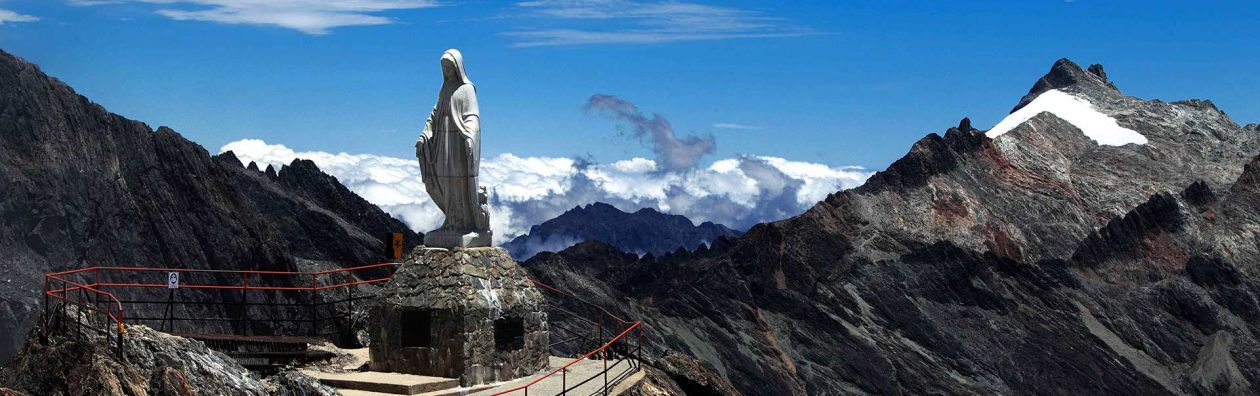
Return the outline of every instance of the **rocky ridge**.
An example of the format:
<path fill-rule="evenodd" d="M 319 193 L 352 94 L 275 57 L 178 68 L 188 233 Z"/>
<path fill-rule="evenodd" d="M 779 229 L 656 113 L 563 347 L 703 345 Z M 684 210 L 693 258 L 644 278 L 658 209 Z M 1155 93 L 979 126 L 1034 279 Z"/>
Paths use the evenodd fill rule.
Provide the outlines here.
<path fill-rule="evenodd" d="M 619 314 L 645 319 L 655 348 L 697 357 L 745 394 L 989 394 L 1034 393 L 1073 394 L 1250 394 L 1260 377 L 1253 316 L 1260 311 L 1257 285 L 1260 218 L 1252 202 L 1259 174 L 1260 133 L 1253 124 L 1241 128 L 1207 100 L 1149 101 L 1123 95 L 1097 65 L 1086 69 L 1060 59 L 1019 103 L 1016 110 L 1052 89 L 1088 101 L 1093 108 L 1148 139 L 1147 144 L 1100 145 L 1086 137 L 1077 126 L 1050 113 L 1041 113 L 994 140 L 965 121 L 941 135 L 931 134 L 916 143 L 907 155 L 857 188 L 834 194 L 798 217 L 755 226 L 727 247 L 642 265 L 632 257 L 586 244 L 533 258 L 525 266 L 533 275 L 603 304 L 614 304 Z"/>
<path fill-rule="evenodd" d="M 583 206 L 576 207 L 555 218 L 532 227 L 527 235 L 522 235 L 503 245 L 517 260 L 526 260 L 538 253 L 559 251 L 583 241 L 596 240 L 605 242 L 624 251 L 641 255 L 650 254 L 657 256 L 683 249 L 692 250 L 724 237 L 737 237 L 741 232 L 710 222 L 704 222 L 698 225 L 683 216 L 662 213 L 651 208 L 644 208 L 632 213 L 624 212 L 609 204 L 597 202 Z"/>
<path fill-rule="evenodd" d="M 0 364 L 6 361 L 21 345 L 38 309 L 44 273 L 90 266 L 135 266 L 226 269 L 295 270 L 299 261 L 323 268 L 383 262 L 385 232 L 404 232 L 408 241 L 419 241 L 419 236 L 378 208 L 357 197 L 306 161 L 297 161 L 279 171 L 259 172 L 241 165 L 229 152 L 214 158 L 205 149 L 163 126 L 155 131 L 145 124 L 113 114 L 16 56 L 0 51 L 0 252 L 4 286 L 0 292 Z M 283 299 L 295 299 L 299 296 L 276 296 Z"/>

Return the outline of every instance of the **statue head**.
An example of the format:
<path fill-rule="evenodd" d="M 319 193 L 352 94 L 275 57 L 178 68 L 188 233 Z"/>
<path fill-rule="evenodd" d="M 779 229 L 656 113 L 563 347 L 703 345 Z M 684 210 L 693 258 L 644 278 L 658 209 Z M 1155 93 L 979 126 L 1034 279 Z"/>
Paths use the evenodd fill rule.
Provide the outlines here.
<path fill-rule="evenodd" d="M 461 53 L 455 49 L 450 49 L 445 51 L 441 59 L 441 65 L 444 79 L 444 83 L 472 84 L 465 69 Z"/>

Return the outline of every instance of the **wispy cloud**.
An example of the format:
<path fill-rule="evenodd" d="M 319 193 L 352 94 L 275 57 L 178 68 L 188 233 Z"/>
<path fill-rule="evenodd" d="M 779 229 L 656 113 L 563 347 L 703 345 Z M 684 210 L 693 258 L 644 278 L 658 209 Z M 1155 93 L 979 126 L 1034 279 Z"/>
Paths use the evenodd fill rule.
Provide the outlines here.
<path fill-rule="evenodd" d="M 329 34 L 332 28 L 349 26 L 382 25 L 394 23 L 393 19 L 378 14 L 386 11 L 437 7 L 439 3 L 435 0 L 335 0 L 323 1 L 301 0 L 70 0 L 71 4 L 86 6 L 116 4 L 128 2 L 156 4 L 160 6 L 155 13 L 176 20 L 202 21 L 219 23 L 273 26 L 296 30 L 311 35 Z"/>
<path fill-rule="evenodd" d="M 748 130 L 762 129 L 762 127 L 732 123 L 716 123 L 711 126 L 718 129 Z"/>
<path fill-rule="evenodd" d="M 503 33 L 517 41 L 512 46 L 523 47 L 614 43 L 627 44 L 642 44 L 683 41 L 796 36 L 812 34 L 812 29 L 794 25 L 783 19 L 764 15 L 758 12 L 742 9 L 673 1 L 587 0 L 541 0 L 517 3 L 517 7 L 527 16 L 548 25 L 563 25 L 567 26 L 524 29 Z"/>
<path fill-rule="evenodd" d="M 22 14 L 6 9 L 0 9 L 0 25 L 16 22 L 31 22 L 38 21 L 40 18 L 34 16 Z"/>
<path fill-rule="evenodd" d="M 627 126 L 632 137 L 649 141 L 658 161 L 663 163 L 665 170 L 674 171 L 686 170 L 694 167 L 702 157 L 712 153 L 716 147 L 715 139 L 711 135 L 678 137 L 668 120 L 658 114 L 653 114 L 650 118 L 645 115 L 632 103 L 612 95 L 596 94 L 589 99 L 585 107 L 588 111 L 598 111 L 611 118 L 622 122 Z"/>

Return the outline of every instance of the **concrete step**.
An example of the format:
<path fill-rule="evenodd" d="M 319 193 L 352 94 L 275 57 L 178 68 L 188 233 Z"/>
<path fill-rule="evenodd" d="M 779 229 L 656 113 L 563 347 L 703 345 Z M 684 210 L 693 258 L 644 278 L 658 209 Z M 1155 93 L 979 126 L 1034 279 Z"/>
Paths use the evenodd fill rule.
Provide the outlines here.
<path fill-rule="evenodd" d="M 481 395 L 483 393 L 477 393 L 490 389 L 495 388 L 495 385 L 481 385 L 468 388 L 453 388 L 414 395 L 412 396 L 463 396 L 476 394 Z M 397 394 L 348 389 L 336 389 L 343 396 L 395 396 Z"/>
<path fill-rule="evenodd" d="M 302 371 L 306 374 L 321 381 L 325 384 L 340 390 L 363 391 L 397 395 L 415 395 L 452 389 L 459 386 L 458 380 L 453 378 L 433 377 L 395 373 L 373 372 L 325 373 L 314 371 Z"/>

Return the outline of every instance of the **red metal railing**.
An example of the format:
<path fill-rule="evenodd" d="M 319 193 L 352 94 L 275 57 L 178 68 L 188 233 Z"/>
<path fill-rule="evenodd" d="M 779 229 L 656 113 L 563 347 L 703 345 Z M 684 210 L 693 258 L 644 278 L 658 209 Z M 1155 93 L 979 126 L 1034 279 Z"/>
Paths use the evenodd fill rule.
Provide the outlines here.
<path fill-rule="evenodd" d="M 631 367 L 636 369 L 641 362 L 643 322 L 639 321 L 629 322 L 613 314 L 602 307 L 588 302 L 579 298 L 573 294 L 534 280 L 530 279 L 532 283 L 544 289 L 570 297 L 601 312 L 603 316 L 607 316 L 623 325 L 627 325 L 621 332 L 604 343 L 602 339 L 604 326 L 602 315 L 597 325 L 600 332 L 600 339 L 602 345 L 578 357 L 564 365 L 534 379 L 527 383 L 489 395 L 497 396 L 520 392 L 528 396 L 530 388 L 547 379 L 559 374 L 561 382 L 560 394 L 565 394 L 587 382 L 602 377 L 604 384 L 600 391 L 606 395 L 609 391 L 608 374 L 611 368 L 608 363 L 611 359 L 609 354 L 620 354 L 625 356 L 612 365 L 615 366 L 626 360 Z M 567 375 L 573 365 L 602 353 L 603 370 L 594 376 L 588 378 L 570 387 L 567 380 Z M 633 332 L 637 335 L 638 341 L 635 346 L 637 350 L 632 357 L 628 355 L 630 336 Z M 614 346 L 619 344 L 626 345 L 625 352 L 618 352 Z M 554 309 L 576 315 L 561 307 L 552 305 Z M 591 322 L 588 318 L 583 320 Z"/>
<path fill-rule="evenodd" d="M 77 271 L 67 271 L 46 275 L 44 287 L 45 293 L 45 310 L 49 309 L 49 299 L 55 299 L 62 302 L 63 319 L 66 315 L 66 308 L 73 303 L 78 307 L 74 316 L 77 329 L 76 336 L 82 333 L 84 315 L 100 314 L 103 323 L 107 327 L 103 330 L 108 342 L 111 338 L 115 341 L 118 357 L 122 358 L 123 348 L 122 336 L 126 332 L 122 304 L 113 294 L 96 289 L 96 283 L 88 284 L 73 282 L 61 277 Z M 87 327 L 93 329 L 93 324 L 89 323 Z M 99 309 L 103 306 L 104 310 Z"/>
<path fill-rule="evenodd" d="M 64 303 L 62 307 L 72 304 L 79 306 L 85 312 L 103 314 L 103 322 L 116 328 L 117 351 L 121 358 L 123 351 L 122 337 L 128 323 L 123 313 L 124 303 L 143 304 L 177 304 L 172 297 L 166 301 L 120 299 L 114 294 L 100 289 L 155 289 L 168 288 L 168 283 L 122 282 L 109 281 L 110 275 L 119 273 L 190 274 L 208 274 L 220 279 L 225 278 L 240 279 L 238 283 L 179 282 L 178 289 L 242 291 L 242 303 L 223 302 L 219 305 L 242 305 L 248 308 L 247 291 L 300 292 L 322 292 L 339 289 L 347 289 L 348 299 L 334 302 L 354 302 L 354 286 L 390 281 L 397 263 L 383 263 L 370 265 L 313 272 L 152 268 L 134 267 L 93 267 L 47 274 L 45 278 L 45 309 L 49 308 L 48 299 L 55 299 Z M 517 392 L 529 393 L 529 389 L 542 381 L 560 374 L 562 394 L 602 376 L 604 384 L 602 392 L 609 392 L 609 370 L 624 362 L 636 369 L 641 363 L 644 324 L 640 321 L 628 321 L 610 312 L 601 306 L 585 301 L 573 294 L 531 279 L 536 286 L 573 299 L 597 311 L 600 316 L 597 322 L 572 312 L 557 304 L 550 304 L 554 310 L 572 315 L 598 329 L 598 347 L 551 371 L 527 383 L 492 395 L 496 396 Z M 568 387 L 567 375 L 572 365 L 602 354 L 603 371 Z M 389 269 L 389 275 L 357 280 L 353 272 L 383 269 Z M 620 330 L 614 337 L 604 341 L 605 324 L 604 317 L 611 319 L 610 323 Z M 176 318 L 172 315 L 161 318 L 134 317 L 135 321 L 150 320 L 169 320 L 173 329 Z M 279 283 L 253 282 L 266 277 L 283 277 L 288 279 Z M 321 279 L 334 277 L 344 274 L 344 280 L 333 280 L 321 285 Z M 91 280 L 78 282 L 67 279 L 75 276 L 82 277 L 90 276 Z M 297 321 L 312 321 L 313 328 L 317 328 L 320 318 Z M 271 322 L 283 322 L 287 320 L 272 317 L 266 319 Z M 216 318 L 191 318 L 187 320 L 212 321 Z M 614 354 L 620 356 L 612 366 L 608 364 Z M 81 314 L 76 316 L 76 323 L 83 327 Z M 637 343 L 631 344 L 631 334 L 637 335 Z M 107 337 L 115 337 L 109 328 L 105 330 Z M 284 305 L 272 303 L 256 303 L 260 305 Z M 217 304 L 213 302 L 193 302 L 200 304 Z M 372 297 L 364 294 L 360 299 Z M 630 347 L 637 349 L 631 354 Z"/>
<path fill-rule="evenodd" d="M 173 331 L 176 320 L 211 321 L 248 321 L 249 292 L 328 292 L 338 289 L 346 289 L 347 299 L 316 303 L 296 304 L 254 303 L 253 305 L 280 305 L 313 307 L 322 304 L 348 302 L 353 310 L 353 301 L 371 296 L 354 297 L 354 286 L 384 282 L 389 280 L 397 263 L 382 263 L 377 264 L 312 272 L 245 270 L 227 270 L 129 267 L 92 267 L 46 274 L 44 291 L 46 310 L 51 299 L 63 302 L 63 306 L 75 305 L 88 314 L 99 313 L 117 330 L 117 348 L 122 355 L 122 336 L 125 332 L 128 321 L 161 321 L 163 329 L 169 322 Z M 241 302 L 174 301 L 174 288 L 166 300 L 121 300 L 116 294 L 102 290 L 146 290 L 169 288 L 168 283 L 158 283 L 111 281 L 112 275 L 123 273 L 158 274 L 178 273 L 187 275 L 200 274 L 207 275 L 214 280 L 239 279 L 237 283 L 182 281 L 177 285 L 179 289 L 241 291 Z M 241 305 L 244 318 L 177 318 L 170 307 L 179 304 L 222 305 Z M 125 317 L 123 312 L 124 304 L 167 304 L 169 315 L 160 318 Z M 312 307 L 309 319 L 287 319 L 267 318 L 272 322 L 311 322 L 312 333 L 318 334 L 319 322 L 331 318 L 318 318 Z M 362 279 L 355 278 L 355 272 L 387 270 L 388 275 Z M 75 316 L 81 328 L 83 313 Z M 105 330 L 107 336 L 113 337 L 113 330 Z M 271 278 L 269 283 L 262 278 Z"/>

